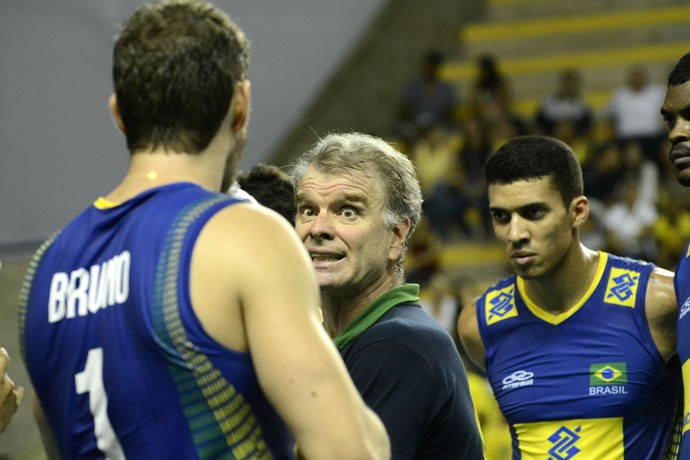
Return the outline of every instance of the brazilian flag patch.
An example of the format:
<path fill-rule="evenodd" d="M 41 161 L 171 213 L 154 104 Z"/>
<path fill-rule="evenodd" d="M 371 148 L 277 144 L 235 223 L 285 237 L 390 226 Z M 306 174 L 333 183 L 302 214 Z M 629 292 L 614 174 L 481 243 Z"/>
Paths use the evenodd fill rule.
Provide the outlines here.
<path fill-rule="evenodd" d="M 607 385 L 622 385 L 627 383 L 627 366 L 625 362 L 613 362 L 611 363 L 600 363 L 590 364 L 590 386 Z"/>

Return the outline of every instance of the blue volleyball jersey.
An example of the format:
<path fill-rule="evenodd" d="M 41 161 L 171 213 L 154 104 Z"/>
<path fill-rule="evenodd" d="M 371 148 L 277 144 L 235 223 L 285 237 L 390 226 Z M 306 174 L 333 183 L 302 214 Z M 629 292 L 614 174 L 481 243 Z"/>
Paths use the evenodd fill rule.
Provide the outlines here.
<path fill-rule="evenodd" d="M 106 207 L 93 205 L 42 245 L 31 261 L 20 299 L 20 339 L 23 359 L 56 439 L 63 459 L 210 459 L 293 458 L 293 439 L 259 387 L 250 354 L 230 351 L 207 335 L 192 309 L 189 288 L 189 270 L 193 246 L 203 226 L 216 212 L 239 201 L 189 183 L 178 183 L 150 190 L 120 205 Z"/>
<path fill-rule="evenodd" d="M 677 301 L 679 306 L 678 327 L 677 333 L 678 347 L 678 355 L 682 366 L 682 370 L 684 386 L 684 395 L 681 449 L 680 459 L 690 459 L 690 315 L 688 314 L 690 311 L 690 245 L 688 245 L 682 257 L 679 261 L 674 278 L 674 283 Z"/>
<path fill-rule="evenodd" d="M 477 302 L 477 315 L 481 337 L 486 348 L 485 361 L 488 378 L 499 405 L 510 427 L 514 459 L 661 459 L 670 432 L 681 382 L 679 370 L 667 366 L 652 339 L 645 314 L 645 292 L 654 265 L 600 252 L 598 269 L 594 281 L 582 299 L 567 312 L 556 315 L 544 311 L 526 296 L 523 279 L 514 275 L 489 288 Z"/>

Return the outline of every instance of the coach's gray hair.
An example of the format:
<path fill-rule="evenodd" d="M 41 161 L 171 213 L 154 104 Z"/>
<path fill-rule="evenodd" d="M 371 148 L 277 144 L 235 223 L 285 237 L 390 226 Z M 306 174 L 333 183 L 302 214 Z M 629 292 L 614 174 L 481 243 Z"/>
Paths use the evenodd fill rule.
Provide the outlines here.
<path fill-rule="evenodd" d="M 377 178 L 381 183 L 385 201 L 384 222 L 390 228 L 407 218 L 410 224 L 410 229 L 405 242 L 405 248 L 420 219 L 422 210 L 422 193 L 414 166 L 407 156 L 397 150 L 381 138 L 361 133 L 336 133 L 330 134 L 316 142 L 309 150 L 300 156 L 290 171 L 296 189 L 298 189 L 302 179 L 307 170 L 312 167 L 320 171 L 331 173 L 336 170 L 340 173 L 346 173 L 353 170 L 360 171 L 368 176 Z M 405 252 L 404 250 L 396 263 L 398 270 L 402 273 Z"/>

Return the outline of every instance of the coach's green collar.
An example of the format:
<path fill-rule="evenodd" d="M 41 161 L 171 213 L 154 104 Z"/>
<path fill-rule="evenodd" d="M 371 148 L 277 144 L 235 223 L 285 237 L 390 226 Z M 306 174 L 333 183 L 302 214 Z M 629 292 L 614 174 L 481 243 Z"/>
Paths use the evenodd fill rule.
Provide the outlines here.
<path fill-rule="evenodd" d="M 407 284 L 392 289 L 382 295 L 360 313 L 347 327 L 344 331 L 332 340 L 340 351 L 355 339 L 362 333 L 374 324 L 387 312 L 394 307 L 404 303 L 415 302 L 419 302 L 419 284 Z"/>

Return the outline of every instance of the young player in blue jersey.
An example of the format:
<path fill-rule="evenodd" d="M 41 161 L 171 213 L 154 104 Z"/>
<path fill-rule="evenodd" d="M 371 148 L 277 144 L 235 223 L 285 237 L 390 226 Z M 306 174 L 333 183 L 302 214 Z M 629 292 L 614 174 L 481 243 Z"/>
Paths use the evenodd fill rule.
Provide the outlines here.
<path fill-rule="evenodd" d="M 675 355 L 676 308 L 671 273 L 649 263 L 589 249 L 580 242 L 579 229 L 588 217 L 589 203 L 583 192 L 582 171 L 572 149 L 559 140 L 543 136 L 521 136 L 506 143 L 487 161 L 485 172 L 494 231 L 505 249 L 515 274 L 490 287 L 471 305 L 462 310 L 457 329 L 469 356 L 486 371 L 491 387 L 510 428 L 514 459 L 529 458 L 619 459 L 628 458 L 662 459 L 671 432 L 680 388 L 680 371 Z"/>
<path fill-rule="evenodd" d="M 483 458 L 482 444 L 464 367 L 452 338 L 420 306 L 418 285 L 404 283 L 403 262 L 408 240 L 420 218 L 422 195 L 413 165 L 407 157 L 379 138 L 359 133 L 328 134 L 298 159 L 292 171 L 297 201 L 296 230 L 310 254 L 320 287 L 325 328 L 333 338 L 358 389 L 369 406 L 381 417 L 391 439 L 392 457 L 397 460 L 479 460 Z"/>
<path fill-rule="evenodd" d="M 683 186 L 690 187 L 690 52 L 681 58 L 669 74 L 667 90 L 661 113 L 669 128 L 668 139 L 672 145 L 669 154 L 670 160 L 675 167 L 678 181 Z M 683 420 L 680 459 L 690 459 L 690 317 L 687 313 L 690 309 L 690 244 L 680 256 L 674 281 L 678 305 L 678 354 L 681 362 L 684 385 L 684 399 Z"/>
<path fill-rule="evenodd" d="M 223 177 L 233 177 L 245 142 L 250 105 L 250 85 L 247 79 L 248 41 L 232 19 L 205 1 L 173 0 L 140 7 L 124 24 L 115 43 L 113 70 L 115 93 L 109 100 L 114 119 L 125 135 L 132 159 L 123 181 L 50 238 L 38 250 L 30 266 L 20 300 L 20 336 L 22 352 L 36 394 L 35 411 L 49 458 L 170 459 L 295 458 L 295 445 L 306 458 L 389 458 L 389 442 L 383 425 L 358 394 L 338 353 L 320 324 L 318 287 L 308 256 L 290 225 L 277 213 L 220 192 Z"/>

